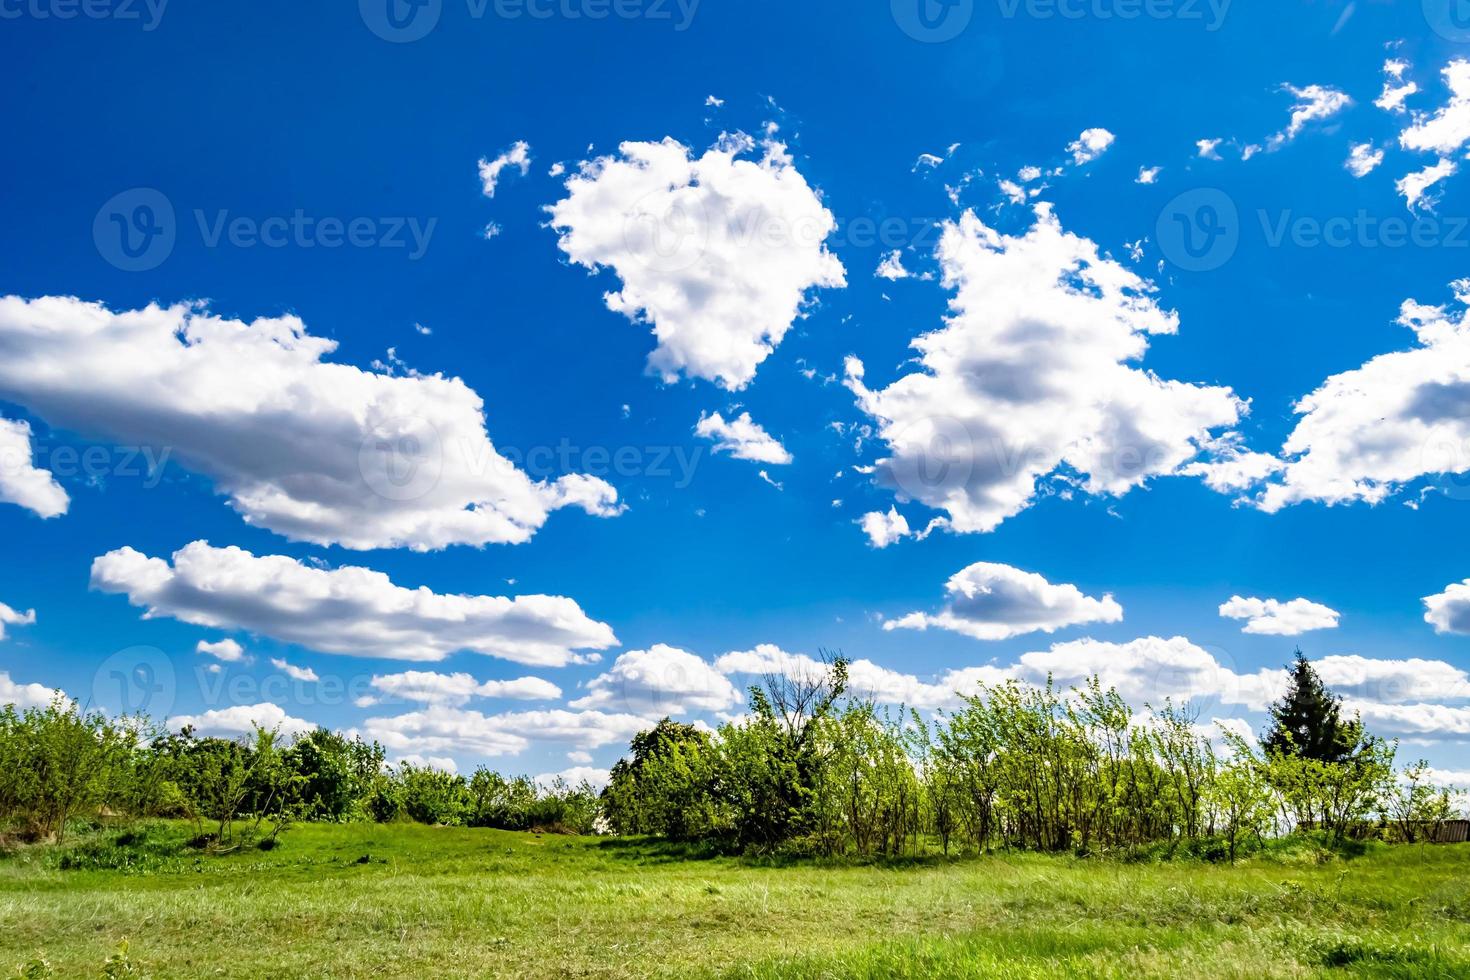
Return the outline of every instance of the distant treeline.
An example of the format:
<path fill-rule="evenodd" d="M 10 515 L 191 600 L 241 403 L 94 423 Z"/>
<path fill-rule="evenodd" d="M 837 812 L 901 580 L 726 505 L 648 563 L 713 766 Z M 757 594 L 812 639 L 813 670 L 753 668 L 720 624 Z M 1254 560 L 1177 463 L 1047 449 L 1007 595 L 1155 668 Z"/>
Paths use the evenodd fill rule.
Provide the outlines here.
<path fill-rule="evenodd" d="M 30 839 L 63 840 L 72 821 L 136 817 L 184 818 L 196 822 L 201 842 L 220 848 L 273 840 L 294 821 L 411 821 L 505 829 L 592 833 L 599 809 L 598 792 L 588 784 L 539 786 L 528 777 L 507 778 L 483 768 L 468 777 L 408 764 L 387 766 L 383 747 L 319 728 L 285 745 L 276 732 L 259 729 L 244 739 L 201 737 L 191 730 L 161 734 L 144 718 L 115 719 L 81 711 L 75 703 L 59 700 L 46 707 L 17 712 L 12 705 L 0 709 L 0 827 Z"/>
<path fill-rule="evenodd" d="M 870 856 L 978 852 L 1001 848 L 1084 853 L 1182 853 L 1230 860 L 1274 837 L 1308 827 L 1337 843 L 1369 826 L 1389 840 L 1438 839 L 1437 828 L 1455 815 L 1456 797 L 1428 785 L 1424 763 L 1396 773 L 1395 747 L 1339 717 L 1338 704 L 1299 656 L 1290 693 L 1272 711 L 1274 723 L 1259 747 L 1229 732 L 1221 752 L 1192 714 L 1167 704 L 1141 715 L 1096 682 L 1069 692 L 1011 684 L 977 690 L 959 709 L 932 719 L 847 696 L 847 663 L 831 656 L 820 669 L 774 675 L 750 691 L 751 713 L 712 732 L 666 719 L 637 737 L 600 795 L 590 784 L 539 786 L 528 777 L 508 778 L 483 768 L 468 777 L 407 764 L 388 766 L 381 746 L 320 729 L 284 744 L 276 733 L 259 729 L 245 739 L 156 732 L 144 718 L 112 719 L 60 700 L 43 709 L 0 708 L 0 830 L 61 841 L 72 821 L 163 816 L 193 820 L 201 843 L 223 849 L 250 842 L 271 844 L 294 821 L 404 821 L 507 829 L 659 836 L 732 850 Z"/>

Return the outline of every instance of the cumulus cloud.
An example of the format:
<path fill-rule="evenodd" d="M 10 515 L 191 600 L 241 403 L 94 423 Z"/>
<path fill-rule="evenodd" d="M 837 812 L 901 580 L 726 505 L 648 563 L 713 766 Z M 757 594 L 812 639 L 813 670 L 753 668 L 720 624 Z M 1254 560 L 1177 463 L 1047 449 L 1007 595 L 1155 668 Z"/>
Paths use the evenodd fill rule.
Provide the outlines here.
<path fill-rule="evenodd" d="M 1017 676 L 1013 671 L 991 666 L 972 667 L 947 671 L 930 681 L 882 667 L 869 660 L 857 659 L 848 664 L 849 692 L 853 696 L 890 704 L 899 704 L 922 710 L 950 709 L 960 706 L 964 696 L 978 694 L 981 686 L 996 686 Z M 723 674 L 751 676 L 777 675 L 801 679 L 820 678 L 828 667 L 823 662 L 804 654 L 789 653 L 774 645 L 762 644 L 751 650 L 727 653 L 716 660 L 715 667 Z"/>
<path fill-rule="evenodd" d="M 1415 742 L 1438 741 L 1463 741 L 1470 737 L 1470 707 L 1427 703 L 1405 704 L 1381 704 L 1344 698 L 1343 706 L 1346 713 L 1359 715 L 1368 730 L 1385 737 L 1402 739 Z"/>
<path fill-rule="evenodd" d="M 901 250 L 893 250 L 883 258 L 875 273 L 876 277 L 894 281 L 912 277 L 912 274 L 903 266 Z"/>
<path fill-rule="evenodd" d="M 1229 432 L 1206 445 L 1207 459 L 1188 465 L 1180 471 L 1182 475 L 1199 477 L 1212 489 L 1220 493 L 1242 492 L 1258 485 L 1271 476 L 1284 470 L 1286 464 L 1273 455 L 1250 451 L 1245 447 L 1243 438 L 1239 433 Z"/>
<path fill-rule="evenodd" d="M 582 765 L 572 767 L 560 772 L 540 774 L 533 778 L 537 785 L 544 791 L 554 788 L 559 782 L 573 788 L 586 783 L 599 792 L 608 785 L 610 778 L 609 770 Z"/>
<path fill-rule="evenodd" d="M 698 437 L 715 441 L 714 452 L 728 452 L 733 458 L 776 465 L 790 464 L 794 458 L 781 443 L 753 421 L 749 412 L 743 412 L 739 416 L 728 421 L 716 412 L 708 415 L 702 415 L 694 430 Z"/>
<path fill-rule="evenodd" d="M 44 707 L 56 699 L 65 697 L 64 692 L 32 683 L 20 683 L 13 680 L 8 672 L 0 670 L 0 707 L 13 704 L 17 710 Z"/>
<path fill-rule="evenodd" d="M 1217 161 L 1222 159 L 1218 149 L 1224 139 L 1214 138 L 1216 139 L 1203 139 L 1196 141 L 1197 154 L 1200 158 Z"/>
<path fill-rule="evenodd" d="M 1218 608 L 1221 617 L 1247 621 L 1241 632 L 1250 634 L 1284 636 L 1296 636 L 1311 631 L 1337 628 L 1341 614 L 1326 606 L 1301 598 L 1284 602 L 1274 599 L 1247 598 L 1235 596 Z"/>
<path fill-rule="evenodd" d="M 1329 377 L 1318 389 L 1300 400 L 1294 410 L 1302 417 L 1286 442 L 1282 454 L 1286 464 L 1277 482 L 1269 483 L 1254 502 L 1269 513 L 1306 500 L 1337 504 L 1361 501 L 1374 504 L 1384 501 L 1405 484 L 1428 475 L 1463 473 L 1470 469 L 1464 447 L 1470 444 L 1470 333 L 1463 307 L 1470 298 L 1470 280 L 1455 283 L 1458 309 L 1426 306 L 1411 300 L 1403 304 L 1398 323 L 1414 332 L 1419 346 L 1374 357 L 1360 367 Z"/>
<path fill-rule="evenodd" d="M 1420 659 L 1382 660 L 1353 655 L 1336 655 L 1321 658 L 1312 664 L 1325 685 L 1337 693 L 1361 702 L 1381 704 L 1399 704 L 1431 700 L 1457 700 L 1470 699 L 1470 674 L 1445 662 Z"/>
<path fill-rule="evenodd" d="M 886 514 L 881 512 L 868 512 L 858 522 L 873 548 L 883 549 L 913 535 L 905 517 L 892 507 Z"/>
<path fill-rule="evenodd" d="M 50 471 L 34 467 L 31 440 L 31 429 L 28 423 L 0 418 L 0 503 L 16 504 L 44 518 L 56 517 L 66 513 L 70 502 L 69 497 Z"/>
<path fill-rule="evenodd" d="M 6 639 L 6 626 L 33 625 L 36 621 L 36 614 L 34 610 L 29 610 L 23 613 L 3 603 L 0 603 L 0 640 Z"/>
<path fill-rule="evenodd" d="M 1153 167 L 1142 167 L 1135 179 L 1135 183 L 1143 185 L 1148 185 L 1155 184 L 1163 168 L 1158 166 Z"/>
<path fill-rule="evenodd" d="M 951 577 L 946 586 L 948 602 L 938 614 L 915 612 L 884 624 L 885 630 L 938 628 L 957 632 L 981 640 L 1000 640 L 1039 631 L 1050 633 L 1069 626 L 1095 622 L 1114 623 L 1123 620 L 1123 608 L 1108 594 L 1100 599 L 1087 596 L 1072 584 L 1055 585 L 1038 574 L 1026 572 L 1007 565 L 981 562 L 969 566 Z"/>
<path fill-rule="evenodd" d="M 196 646 L 196 653 L 224 662 L 242 662 L 246 659 L 243 648 L 237 641 L 228 638 L 217 642 L 199 641 Z"/>
<path fill-rule="evenodd" d="M 370 683 L 373 689 L 390 698 L 427 704 L 462 706 L 472 699 L 553 700 L 561 697 L 563 691 L 556 685 L 540 678 L 529 676 L 511 680 L 479 681 L 467 673 L 448 674 L 419 671 L 409 671 L 397 674 L 373 676 Z"/>
<path fill-rule="evenodd" d="M 1402 148 L 1423 152 L 1434 152 L 1443 157 L 1451 156 L 1470 140 L 1470 60 L 1457 58 L 1443 69 L 1442 76 L 1451 95 L 1445 105 L 1432 113 L 1413 113 L 1411 125 L 1400 134 L 1399 140 Z"/>
<path fill-rule="evenodd" d="M 1075 165 L 1083 165 L 1096 159 L 1108 150 L 1116 139 L 1114 134 L 1103 128 L 1090 128 L 1082 132 L 1078 139 L 1069 144 L 1065 150 L 1072 156 Z"/>
<path fill-rule="evenodd" d="M 522 177 L 528 173 L 532 161 L 529 144 L 524 141 L 517 141 L 494 159 L 483 158 L 479 161 L 478 168 L 484 196 L 494 198 L 502 174 L 507 168 L 518 169 Z"/>
<path fill-rule="evenodd" d="M 174 553 L 171 563 L 125 547 L 97 558 L 92 565 L 91 587 L 108 593 L 125 594 L 133 605 L 146 608 L 145 618 L 168 617 L 209 628 L 248 631 L 322 652 L 413 661 L 439 661 L 458 651 L 470 651 L 529 665 L 558 666 L 588 661 L 579 651 L 607 649 L 618 642 L 609 626 L 592 620 L 569 598 L 539 595 L 512 598 L 438 594 L 426 588 L 410 589 L 395 585 L 384 573 L 357 566 L 323 570 L 284 556 L 257 556 L 236 547 L 216 548 L 198 540 Z"/>
<path fill-rule="evenodd" d="M 1426 608 L 1425 621 L 1433 626 L 1437 634 L 1470 635 L 1470 578 L 1461 583 L 1449 585 L 1443 592 L 1423 598 L 1423 602 Z"/>
<path fill-rule="evenodd" d="M 35 626 L 35 610 L 27 610 L 23 614 L 0 601 L 0 639 L 4 639 L 4 626 Z"/>
<path fill-rule="evenodd" d="M 1396 188 L 1411 210 L 1422 204 L 1431 209 L 1437 198 L 1428 196 L 1428 192 L 1439 183 L 1457 173 L 1457 164 L 1452 160 L 1443 157 L 1436 163 L 1414 173 L 1409 174 L 1396 182 Z"/>
<path fill-rule="evenodd" d="M 587 683 L 587 695 L 569 703 L 573 709 L 608 709 L 651 717 L 706 711 L 723 711 L 741 703 L 741 695 L 721 672 L 696 655 L 660 643 L 647 650 L 635 650 L 620 655 L 610 669 Z"/>
<path fill-rule="evenodd" d="M 281 658 L 272 658 L 271 663 L 274 668 L 282 672 L 292 680 L 305 683 L 314 683 L 319 681 L 320 679 L 313 669 L 296 666 Z"/>
<path fill-rule="evenodd" d="M 132 445 L 170 449 L 170 459 L 209 477 L 246 521 L 297 540 L 362 550 L 393 547 L 433 550 L 457 544 L 520 543 L 530 539 L 553 510 L 573 505 L 603 517 L 618 513 L 615 490 L 603 481 L 579 474 L 536 483 L 498 452 L 486 432 L 482 398 L 460 380 L 435 375 L 389 376 L 323 360 L 337 342 L 311 336 L 297 316 L 241 321 L 212 316 L 199 306 L 181 304 L 119 313 L 68 296 L 30 299 L 0 297 L 0 398 L 22 405 L 55 426 Z"/>
<path fill-rule="evenodd" d="M 1406 100 L 1420 90 L 1416 82 L 1404 82 L 1403 77 L 1409 66 L 1408 62 L 1398 59 L 1389 59 L 1384 66 L 1385 80 L 1382 93 L 1374 105 L 1387 112 L 1403 113 L 1407 111 L 1405 105 Z"/>
<path fill-rule="evenodd" d="M 628 742 L 634 735 L 650 726 L 643 716 L 586 711 L 579 712 L 560 710 L 516 712 L 494 715 L 443 705 L 436 705 L 402 715 L 367 718 L 363 724 L 362 735 L 379 742 L 394 754 L 500 756 L 517 755 L 532 745 L 532 740 L 567 743 L 581 750 Z"/>
<path fill-rule="evenodd" d="M 1041 204 L 1033 227 L 1022 236 L 1008 236 L 986 226 L 972 211 L 945 225 L 938 252 L 946 287 L 955 291 L 946 325 L 913 341 L 922 368 L 881 389 L 867 386 L 863 362 L 849 357 L 846 380 L 861 409 L 878 421 L 878 434 L 892 455 L 877 462 L 878 483 L 947 514 L 952 530 L 987 533 L 1034 502 L 1040 480 L 1057 472 L 1088 494 L 1119 496 L 1157 476 L 1175 474 L 1212 440 L 1211 429 L 1235 423 L 1247 407 L 1230 389 L 1165 380 L 1137 365 L 1147 351 L 1149 334 L 1175 334 L 1179 318 L 1156 304 L 1152 285 L 1116 261 L 1101 256 L 1095 243 L 1064 231 L 1049 205 Z"/>
<path fill-rule="evenodd" d="M 1252 674 L 1239 674 L 1209 651 L 1183 637 L 1163 638 L 1150 636 L 1123 643 L 1104 642 L 1088 638 L 1054 645 L 1048 651 L 1027 653 L 1020 658 L 1018 671 L 1033 682 L 1051 675 L 1061 687 L 1080 686 L 1093 676 L 1099 677 L 1104 689 L 1111 687 L 1136 706 L 1148 703 L 1158 707 L 1166 697 L 1177 703 L 1185 701 L 1213 700 L 1223 705 L 1241 706 L 1259 712 L 1280 696 L 1287 678 L 1284 670 L 1262 670 Z"/>
<path fill-rule="evenodd" d="M 278 730 L 281 735 L 288 737 L 310 733 L 319 726 L 287 714 L 280 706 L 269 702 L 252 705 L 238 705 L 220 709 L 212 709 L 199 714 L 173 716 L 167 719 L 166 726 L 170 731 L 177 731 L 190 726 L 201 736 L 234 737 L 250 734 L 257 726 L 269 730 Z"/>
<path fill-rule="evenodd" d="M 760 160 L 742 158 L 755 147 L 749 137 L 729 135 L 698 158 L 677 141 L 623 143 L 619 154 L 588 162 L 566 182 L 568 196 L 548 209 L 562 250 L 574 262 L 593 270 L 612 268 L 623 287 L 605 296 L 608 308 L 638 322 L 650 322 L 657 342 L 648 366 L 668 383 L 682 375 L 714 381 L 731 390 L 744 388 L 791 327 L 815 287 L 845 287 L 845 269 L 824 243 L 837 224 L 780 143 L 767 142 Z"/>
<path fill-rule="evenodd" d="M 1352 145 L 1345 167 L 1354 177 L 1361 178 L 1369 174 L 1384 161 L 1384 150 L 1374 148 L 1371 142 L 1366 142 Z"/>

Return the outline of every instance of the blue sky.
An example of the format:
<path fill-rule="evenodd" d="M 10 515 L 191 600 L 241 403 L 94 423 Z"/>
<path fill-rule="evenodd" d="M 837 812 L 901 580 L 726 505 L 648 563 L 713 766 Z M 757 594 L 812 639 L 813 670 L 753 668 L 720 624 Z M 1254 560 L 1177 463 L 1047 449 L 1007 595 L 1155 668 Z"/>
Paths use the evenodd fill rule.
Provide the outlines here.
<path fill-rule="evenodd" d="M 0 2 L 7 144 L 0 271 L 0 417 L 10 421 L 9 503 L 0 503 L 0 603 L 13 614 L 0 643 L 0 672 L 21 701 L 42 685 L 117 710 L 116 669 L 165 679 L 149 710 L 226 730 L 250 716 L 355 729 L 390 740 L 396 755 L 537 773 L 607 768 L 637 720 L 666 710 L 711 722 L 740 713 L 737 651 L 835 649 L 872 662 L 875 694 L 941 690 L 968 668 L 1033 677 L 1102 663 L 1137 702 L 1192 693 L 1205 713 L 1260 728 L 1262 693 L 1296 646 L 1324 658 L 1370 722 L 1446 771 L 1470 771 L 1464 557 L 1470 437 L 1460 385 L 1470 381 L 1453 282 L 1470 274 L 1465 122 L 1446 70 L 1470 52 L 1453 4 L 931 1 L 864 3 L 669 2 L 397 5 L 398 41 L 384 4 L 143 5 Z M 1148 472 L 1101 482 L 1071 460 L 1045 468 L 1012 514 L 975 502 L 939 507 L 897 472 L 959 419 L 967 475 L 995 460 L 991 434 L 1028 452 L 1109 434 L 1162 453 Z M 376 492 L 375 466 L 424 463 L 379 424 L 432 416 L 451 456 L 480 433 L 466 392 L 483 400 L 483 432 L 519 474 L 487 478 L 482 455 L 431 519 L 503 491 L 518 500 L 514 535 L 383 530 L 425 503 Z M 575 607 L 454 610 L 495 621 L 467 640 L 392 587 L 456 597 L 555 596 Z M 1121 299 L 1051 268 L 1061 246 L 1034 237 L 1049 221 L 1108 283 L 1125 274 L 1153 283 Z M 748 414 L 770 441 L 742 460 L 694 430 L 702 417 Z M 336 348 L 278 365 L 261 319 L 281 317 Z M 212 317 L 258 342 L 184 350 L 169 318 Z M 189 544 L 215 595 L 148 592 Z M 641 262 L 629 214 L 671 225 L 679 255 Z M 1221 617 L 1234 596 L 1298 604 L 1285 627 Z M 945 328 L 954 371 L 914 363 L 913 339 Z M 316 593 L 345 565 L 386 575 L 328 603 Z M 879 548 L 859 523 L 893 507 L 911 533 Z M 1245 459 L 1265 477 L 1221 492 L 1199 477 Z M 730 355 L 766 317 L 782 336 L 754 358 Z M 1406 299 L 1442 311 L 1420 337 L 1398 321 Z M 605 294 L 659 296 L 678 308 L 611 310 Z M 539 677 L 562 691 L 465 688 L 465 684 Z M 1293 405 L 1321 388 L 1324 406 L 1305 433 Z M 636 149 L 668 140 L 677 152 L 639 172 Z M 1394 351 L 1418 358 L 1324 387 Z M 1398 182 L 1438 166 L 1446 173 L 1417 197 Z M 233 663 L 195 650 L 226 638 L 240 645 Z M 707 228 L 711 202 L 752 225 Z M 1026 353 L 990 362 L 1000 329 Z M 505 156 L 491 197 L 478 164 Z M 952 306 L 961 279 L 976 283 L 968 312 Z M 945 613 L 947 581 L 975 592 Z M 27 424 L 30 460 L 19 465 L 15 423 Z M 1140 359 L 1104 356 L 1118 344 L 1147 344 Z M 895 251 L 907 278 L 874 275 Z M 276 659 L 320 679 L 287 683 Z M 405 659 L 412 631 L 439 638 Z M 894 383 L 922 375 L 923 399 Z M 94 559 L 133 550 L 99 575 Z M 166 465 L 139 473 L 144 447 Z"/>

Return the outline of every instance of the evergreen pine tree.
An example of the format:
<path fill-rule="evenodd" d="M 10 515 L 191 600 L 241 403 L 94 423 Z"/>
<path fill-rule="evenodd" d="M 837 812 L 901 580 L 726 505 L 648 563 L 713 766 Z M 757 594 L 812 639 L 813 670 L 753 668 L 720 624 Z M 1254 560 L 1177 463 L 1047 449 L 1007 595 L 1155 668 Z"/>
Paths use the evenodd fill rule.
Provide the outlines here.
<path fill-rule="evenodd" d="M 1266 751 L 1332 763 L 1347 761 L 1354 755 L 1361 740 L 1360 727 L 1354 722 L 1343 722 L 1340 716 L 1340 699 L 1329 691 L 1299 648 L 1294 663 L 1289 667 L 1290 679 L 1288 692 L 1269 710 L 1274 721 L 1262 741 Z"/>

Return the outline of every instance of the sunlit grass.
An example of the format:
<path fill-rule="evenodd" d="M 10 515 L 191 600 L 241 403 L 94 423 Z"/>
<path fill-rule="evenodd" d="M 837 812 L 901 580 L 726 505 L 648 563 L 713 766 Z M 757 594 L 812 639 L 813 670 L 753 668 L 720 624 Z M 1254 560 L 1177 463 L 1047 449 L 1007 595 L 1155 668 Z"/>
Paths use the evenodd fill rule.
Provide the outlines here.
<path fill-rule="evenodd" d="M 90 976 L 123 938 L 135 960 L 153 977 L 640 977 L 649 976 L 822 977 L 1288 977 L 1311 976 L 1470 977 L 1470 846 L 1378 848 L 1355 860 L 1322 860 L 1306 847 L 1232 867 L 1186 862 L 1151 864 L 1024 855 L 858 866 L 703 857 L 653 844 L 426 826 L 297 826 L 278 849 L 209 857 L 180 847 L 187 828 L 165 827 L 118 847 L 119 832 L 104 833 L 66 854 L 28 848 L 0 861 L 0 976 L 40 955 L 62 976 Z"/>

